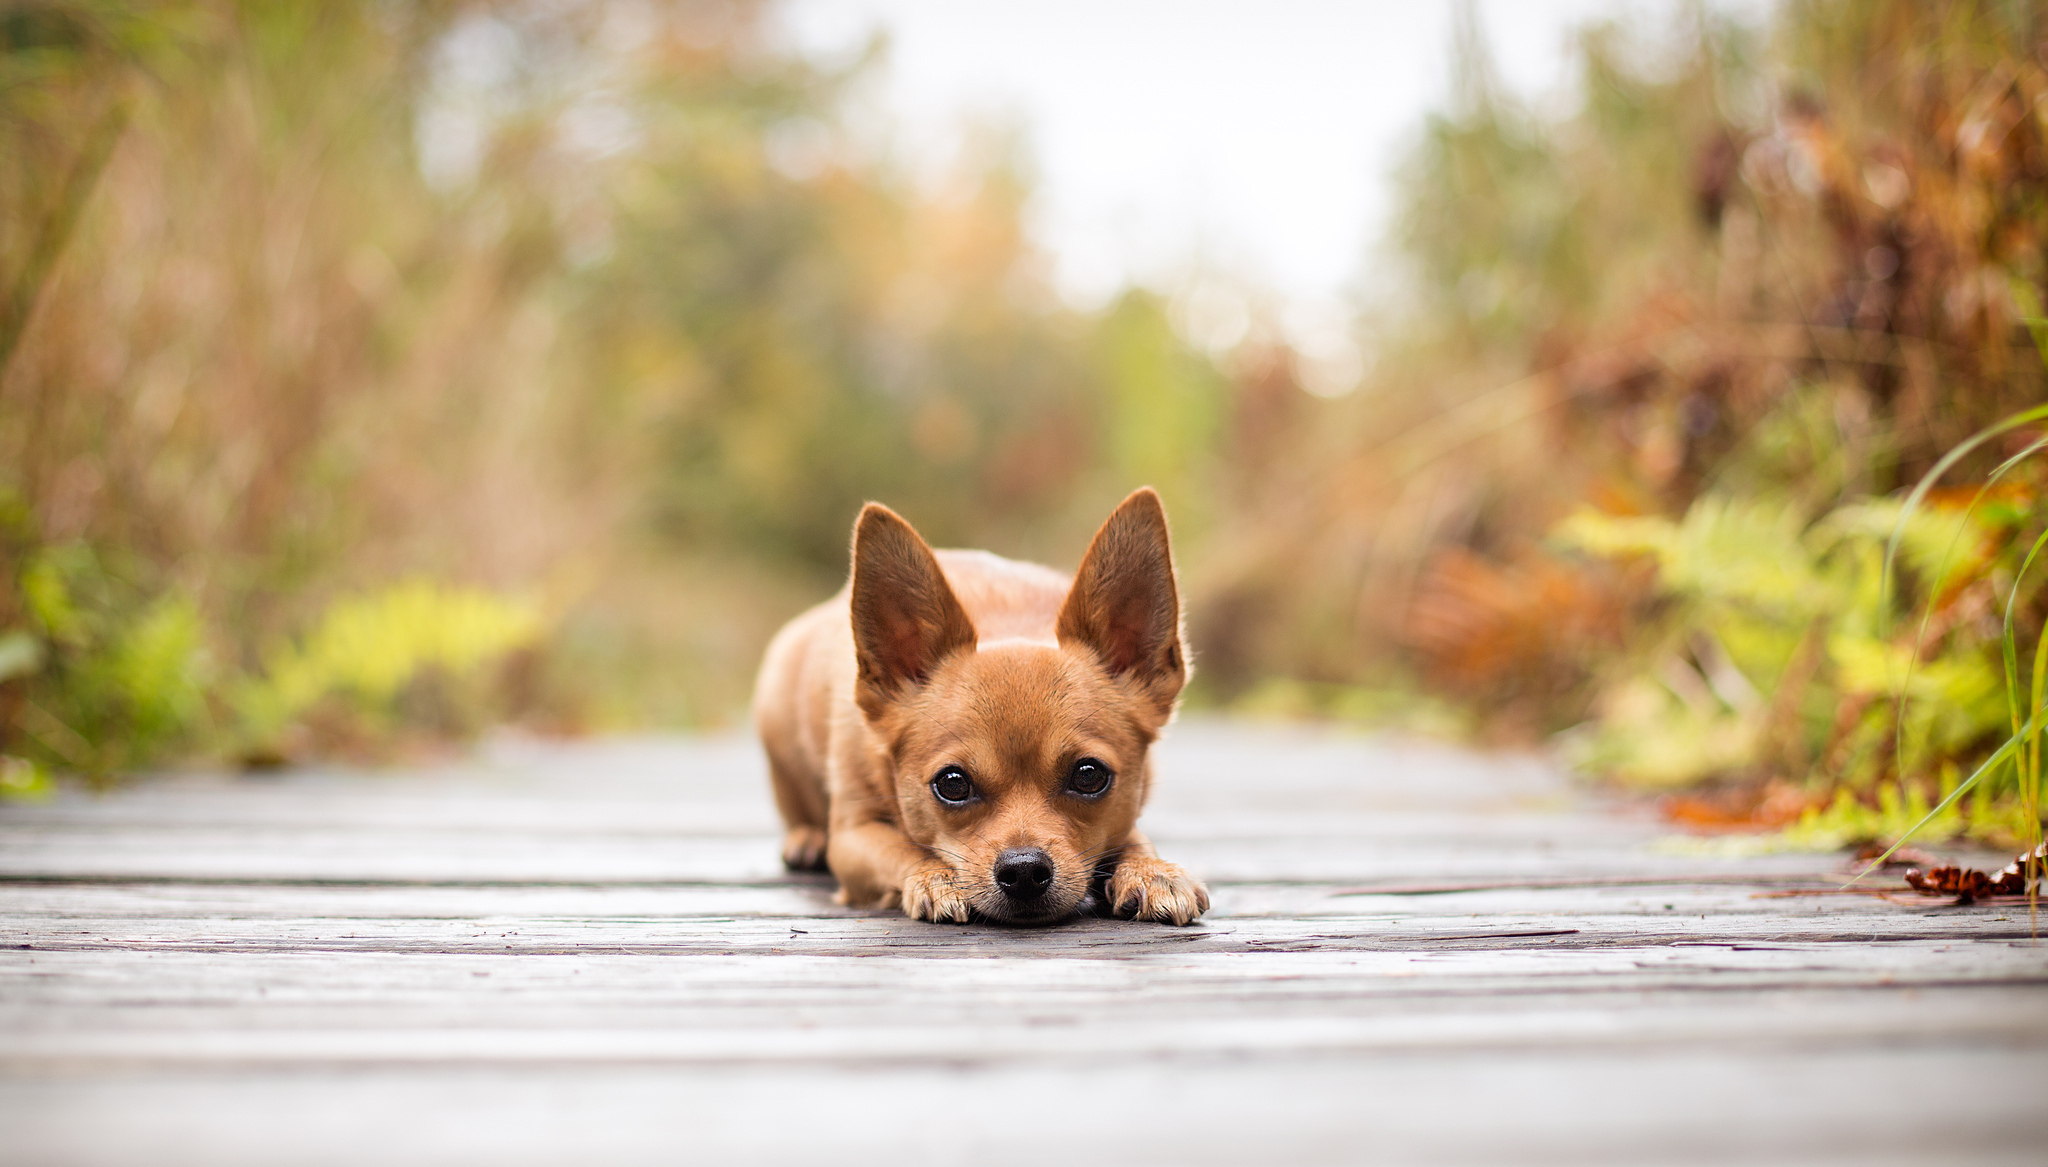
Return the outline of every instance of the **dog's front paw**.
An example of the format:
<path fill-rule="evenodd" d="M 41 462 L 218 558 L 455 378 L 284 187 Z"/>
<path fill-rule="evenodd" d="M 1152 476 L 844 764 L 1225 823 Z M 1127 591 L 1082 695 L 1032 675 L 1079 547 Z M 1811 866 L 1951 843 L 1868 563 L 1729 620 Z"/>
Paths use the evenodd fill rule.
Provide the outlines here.
<path fill-rule="evenodd" d="M 1191 923 L 1210 907 L 1206 886 L 1178 865 L 1148 856 L 1128 856 L 1117 865 L 1107 884 L 1107 899 L 1115 915 L 1125 918 L 1183 925 Z"/>
<path fill-rule="evenodd" d="M 972 913 L 968 902 L 958 889 L 958 877 L 950 867 L 934 865 L 920 868 L 905 879 L 901 895 L 901 908 L 909 918 L 937 923 L 968 923 Z"/>
<path fill-rule="evenodd" d="M 782 852 L 782 859 L 787 869 L 794 871 L 827 871 L 827 835 L 823 830 L 812 826 L 791 827 L 786 831 Z"/>

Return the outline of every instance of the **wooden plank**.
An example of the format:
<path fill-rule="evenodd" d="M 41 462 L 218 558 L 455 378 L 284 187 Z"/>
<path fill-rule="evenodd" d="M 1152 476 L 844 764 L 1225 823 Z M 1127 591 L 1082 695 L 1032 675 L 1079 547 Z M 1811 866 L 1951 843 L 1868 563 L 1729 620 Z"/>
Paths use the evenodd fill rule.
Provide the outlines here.
<path fill-rule="evenodd" d="M 1776 1162 L 2035 1162 L 2048 1132 L 2032 1088 L 2048 1065 L 2048 951 L 2032 942 L 2025 908 L 1824 895 L 1844 876 L 1834 858 L 1792 855 L 1733 858 L 1664 847 L 1658 823 L 1610 812 L 1537 763 L 1331 733 L 1196 723 L 1178 728 L 1161 755 L 1168 781 L 1149 820 L 1164 849 L 1213 880 L 1216 909 L 1194 929 L 1093 920 L 1047 930 L 932 926 L 831 905 L 827 881 L 781 874 L 756 753 L 742 738 L 555 744 L 503 739 L 463 763 L 408 774 L 169 775 L 111 795 L 0 807 L 0 1119 L 8 1164 L 674 1161 L 1107 1162 L 1621 1162 L 1761 1158 Z"/>
<path fill-rule="evenodd" d="M 1935 1045 L 1990 1044 L 2048 1055 L 2048 1009 L 2040 993 L 2005 987 L 1875 995 L 1868 992 L 1807 991 L 1789 1018 L 1768 993 L 1698 995 L 1689 1008 L 1626 1009 L 1561 996 L 1504 1010 L 1470 998 L 1426 1008 L 1409 999 L 1332 1008 L 1320 1001 L 1255 1011 L 1231 1009 L 1225 996 L 1181 1000 L 1177 1010 L 1146 1008 L 1091 1015 L 1086 1000 L 1039 1001 L 1014 1022 L 979 1020 L 962 1008 L 921 1009 L 905 996 L 885 1004 L 833 1002 L 808 1006 L 819 1025 L 791 1026 L 764 1004 L 733 1003 L 658 1010 L 558 1009 L 520 1025 L 509 1010 L 461 1010 L 454 1025 L 417 1007 L 353 1024 L 324 1023 L 310 1010 L 279 1009 L 259 1023 L 186 1013 L 186 1025 L 24 1026 L 0 1053 L 0 1076 L 185 1067 L 199 1069 L 257 1065 L 329 1068 L 429 1063 L 447 1065 L 735 1065 L 828 1063 L 880 1067 L 928 1064 L 1001 1069 L 1023 1064 L 1124 1063 L 1215 1057 L 1351 1057 L 1411 1053 L 1578 1053 L 1622 1050 L 1784 1051 L 1837 1042 Z"/>
<path fill-rule="evenodd" d="M 1783 1013 L 1866 993 L 1865 1035 L 1873 1039 L 1934 1017 L 1919 1007 L 1944 992 L 1985 1003 L 1979 1012 L 2008 1039 L 2039 1043 L 2047 1034 L 2037 1004 L 2043 997 L 2040 959 L 2020 946 L 1908 941 L 1878 954 L 1844 945 L 1527 951 L 1458 950 L 1361 953 L 1193 953 L 1114 961 L 1071 956 L 1018 962 L 997 956 L 932 961 L 910 948 L 855 958 L 789 952 L 768 960 L 756 953 L 667 954 L 610 951 L 563 953 L 57 951 L 4 961 L 6 1047 L 20 1054 L 28 1035 L 163 1029 L 194 1039 L 202 1031 L 279 1025 L 308 1030 L 412 1026 L 431 1033 L 468 1020 L 516 1033 L 601 1018 L 608 1024 L 655 1025 L 733 1008 L 751 1010 L 769 1027 L 808 1030 L 879 1012 L 904 1023 L 935 1019 L 979 1030 L 1060 1017 L 1093 1026 L 1143 1018 L 1171 1026 L 1201 1024 L 1216 1017 L 1398 1015 L 1445 1009 L 1536 1017 L 1570 1006 L 1684 1026 L 1703 1011 L 1754 1010 L 1759 1033 L 1804 1023 Z M 1841 1023 L 1852 1031 L 1856 1016 L 1845 1007 Z"/>
<path fill-rule="evenodd" d="M 811 926 L 793 933 L 790 916 L 502 916 L 444 919 L 293 916 L 286 918 L 72 918 L 10 924 L 0 931 L 0 943 L 13 950 L 110 949 L 215 951 L 562 952 L 596 949 L 679 954 L 733 951 L 805 951 L 854 956 L 908 945 L 942 954 L 998 953 L 1025 958 L 1099 952 L 1110 958 L 1161 952 L 1395 951 L 1455 945 L 1505 951 L 1526 948 L 1564 949 L 1688 945 L 1875 943 L 1917 940 L 2029 941 L 2032 932 L 2024 913 L 1998 916 L 1982 910 L 1938 915 L 1897 909 L 1893 914 L 1782 915 L 1778 914 L 1721 915 L 1683 920 L 1643 916 L 1486 915 L 1382 917 L 1224 917 L 1185 929 L 1093 919 L 1054 928 L 1025 930 L 978 925 L 927 927 L 881 912 L 868 917 L 810 918 Z"/>
<path fill-rule="evenodd" d="M 8 918 L 19 921 L 101 918 L 319 917 L 354 918 L 581 916 L 585 917 L 770 916 L 795 919 L 876 914 L 833 904 L 830 881 L 821 876 L 787 876 L 758 882 L 655 885 L 292 883 L 62 881 L 4 884 Z M 1665 921 L 1751 915 L 1801 917 L 1923 915 L 1930 919 L 1979 918 L 2002 922 L 2027 919 L 2025 903 L 1989 902 L 1963 906 L 1905 894 L 1872 901 L 1840 894 L 1837 881 L 1744 877 L 1747 882 L 1685 883 L 1682 876 L 1669 883 L 1494 888 L 1428 896 L 1356 894 L 1347 883 L 1220 883 L 1213 886 L 1214 908 L 1206 918 L 1211 927 L 1229 919 L 1258 916 L 1293 918 L 1355 917 L 1392 919 L 1525 914 L 1551 918 L 1619 915 Z"/>
<path fill-rule="evenodd" d="M 845 1069 L 837 1066 L 539 1068 L 398 1066 L 327 1075 L 280 1073 L 272 1067 L 0 1083 L 11 1161 L 24 1164 L 302 1165 L 593 1162 L 622 1167 L 689 1162 L 1039 1165 L 1043 1163 L 1192 1164 L 1300 1163 L 1551 1164 L 1727 1163 L 2032 1165 L 2039 1162 L 2038 1055 L 2029 1050 L 1901 1048 L 1655 1058 L 1629 1051 L 1558 1059 L 1540 1052 L 1291 1059 L 1214 1058 L 1103 1066 L 1075 1063 L 992 1070 L 945 1066 Z"/>
<path fill-rule="evenodd" d="M 779 879 L 778 843 L 773 836 L 711 836 L 501 831 L 445 832 L 255 828 L 152 830 L 140 827 L 84 830 L 42 827 L 0 830 L 0 878 L 287 880 L 477 883 L 586 883 L 761 882 Z M 1817 877 L 1837 865 L 1808 855 L 1766 855 L 1734 860 L 1710 860 L 1656 850 L 1647 842 L 1557 844 L 1549 840 L 1456 839 L 1412 833 L 1382 838 L 1203 838 L 1156 834 L 1162 852 L 1212 882 L 1334 882 L 1357 886 L 1466 881 L 1657 877 L 1676 881 L 1744 875 Z"/>

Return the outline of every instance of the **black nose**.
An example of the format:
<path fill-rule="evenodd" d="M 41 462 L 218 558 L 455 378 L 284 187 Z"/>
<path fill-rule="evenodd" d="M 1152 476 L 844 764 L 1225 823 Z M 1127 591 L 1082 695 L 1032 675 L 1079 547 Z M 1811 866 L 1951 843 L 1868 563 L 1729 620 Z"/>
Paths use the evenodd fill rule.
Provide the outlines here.
<path fill-rule="evenodd" d="M 994 865 L 994 877 L 1006 898 L 1020 903 L 1040 898 L 1051 884 L 1054 872 L 1051 860 L 1043 850 L 1038 848 L 1009 848 L 999 854 Z"/>

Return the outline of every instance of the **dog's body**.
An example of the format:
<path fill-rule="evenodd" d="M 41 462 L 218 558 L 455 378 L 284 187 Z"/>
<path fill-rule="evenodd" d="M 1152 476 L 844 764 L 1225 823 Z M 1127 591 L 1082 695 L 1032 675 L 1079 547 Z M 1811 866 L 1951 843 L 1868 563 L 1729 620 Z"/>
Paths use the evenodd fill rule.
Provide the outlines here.
<path fill-rule="evenodd" d="M 783 860 L 794 869 L 828 868 L 839 879 L 841 903 L 902 909 L 913 918 L 961 923 L 976 917 L 1023 923 L 1061 920 L 1089 907 L 1095 888 L 1118 915 L 1185 924 L 1208 909 L 1207 889 L 1177 866 L 1160 860 L 1134 824 L 1152 783 L 1148 749 L 1172 714 L 1187 675 L 1176 584 L 1162 507 L 1149 488 L 1133 494 L 1101 528 L 1072 583 L 1049 569 L 980 552 L 935 552 L 895 513 L 870 503 L 855 526 L 853 577 L 838 596 L 796 618 L 770 643 L 753 704 L 786 834 Z"/>

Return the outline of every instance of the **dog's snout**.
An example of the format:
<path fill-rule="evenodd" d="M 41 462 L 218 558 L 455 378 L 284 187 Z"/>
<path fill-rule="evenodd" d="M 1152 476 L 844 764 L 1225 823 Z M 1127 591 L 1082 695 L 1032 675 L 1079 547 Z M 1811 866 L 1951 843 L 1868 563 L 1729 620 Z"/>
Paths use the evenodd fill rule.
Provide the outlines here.
<path fill-rule="evenodd" d="M 1027 902 L 1042 897 L 1052 883 L 1054 872 L 1053 864 L 1044 849 L 1034 848 L 1009 848 L 1000 853 L 994 865 L 994 878 L 1006 898 L 1018 902 Z"/>

